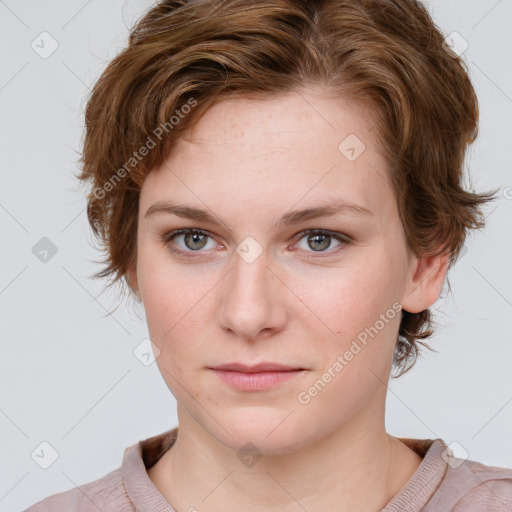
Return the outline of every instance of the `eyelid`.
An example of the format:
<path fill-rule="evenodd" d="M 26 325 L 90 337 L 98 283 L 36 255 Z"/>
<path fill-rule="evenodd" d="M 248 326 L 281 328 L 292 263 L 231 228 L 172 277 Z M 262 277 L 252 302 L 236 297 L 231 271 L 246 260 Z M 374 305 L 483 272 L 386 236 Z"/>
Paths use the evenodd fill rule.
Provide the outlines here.
<path fill-rule="evenodd" d="M 309 255 L 306 257 L 316 257 L 315 252 L 320 256 L 317 257 L 322 257 L 322 254 L 326 255 L 330 255 L 337 252 L 339 248 L 352 243 L 353 241 L 351 237 L 343 233 L 319 228 L 310 228 L 297 233 L 292 244 L 294 245 L 308 234 L 315 234 L 328 236 L 339 241 L 341 245 L 332 250 L 321 251 L 305 251 Z M 165 245 L 169 245 L 172 240 L 176 237 L 183 235 L 196 233 L 203 234 L 215 241 L 216 237 L 210 231 L 198 228 L 180 228 L 182 229 L 173 230 L 165 233 L 160 237 L 160 241 Z M 208 252 L 200 250 L 194 251 L 189 250 L 187 251 L 177 248 L 179 249 L 169 249 L 171 252 L 180 254 L 190 258 L 199 257 L 201 252 Z"/>
<path fill-rule="evenodd" d="M 353 240 L 347 235 L 343 233 L 329 230 L 320 228 L 310 228 L 304 230 L 297 234 L 296 239 L 299 240 L 305 236 L 312 233 L 317 234 L 329 236 L 343 242 L 349 243 Z"/>

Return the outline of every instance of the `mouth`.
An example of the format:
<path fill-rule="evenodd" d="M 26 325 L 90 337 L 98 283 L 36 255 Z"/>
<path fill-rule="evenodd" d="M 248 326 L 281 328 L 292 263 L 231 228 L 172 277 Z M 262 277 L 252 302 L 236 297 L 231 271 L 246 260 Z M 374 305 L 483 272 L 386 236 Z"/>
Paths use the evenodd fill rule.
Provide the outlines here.
<path fill-rule="evenodd" d="M 230 363 L 209 368 L 224 383 L 239 390 L 246 391 L 260 391 L 275 387 L 280 384 L 299 376 L 304 375 L 307 370 L 301 367 L 291 366 L 274 363 L 262 363 L 255 365 L 247 365 L 239 363 Z"/>

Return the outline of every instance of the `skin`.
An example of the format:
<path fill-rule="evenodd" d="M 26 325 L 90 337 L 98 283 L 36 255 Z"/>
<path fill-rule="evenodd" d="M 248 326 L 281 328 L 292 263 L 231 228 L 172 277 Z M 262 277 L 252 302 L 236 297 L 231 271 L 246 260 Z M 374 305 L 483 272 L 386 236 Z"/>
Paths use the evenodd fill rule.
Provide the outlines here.
<path fill-rule="evenodd" d="M 306 404 L 298 402 L 298 394 L 311 387 L 362 332 L 398 303 L 405 311 L 418 312 L 434 304 L 440 294 L 447 271 L 447 256 L 418 259 L 408 251 L 385 161 L 378 149 L 372 120 L 360 106 L 324 96 L 320 89 L 306 89 L 261 100 L 245 98 L 223 100 L 204 114 L 160 168 L 151 171 L 140 190 L 137 268 L 130 271 L 129 281 L 144 306 L 151 340 L 158 349 L 157 364 L 178 405 L 179 433 L 175 445 L 147 472 L 154 484 L 178 512 L 194 507 L 202 512 L 225 510 L 334 511 L 377 511 L 384 507 L 413 474 L 423 459 L 384 429 L 386 391 L 401 316 L 399 312 L 380 329 L 324 388 Z M 266 391 L 240 391 L 225 384 L 208 367 L 236 361 L 248 364 L 270 361 L 306 369 L 287 381 Z M 291 210 L 320 206 L 340 199 L 368 208 L 374 215 L 348 213 L 302 221 L 297 225 L 273 227 L 273 221 Z M 165 212 L 144 217 L 151 204 L 166 200 L 207 210 L 225 220 L 218 224 L 181 218 Z M 350 134 L 355 134 L 367 148 L 352 162 L 337 147 Z M 250 235 L 264 251 L 249 264 L 235 250 Z M 166 243 L 160 240 L 165 234 L 184 227 L 205 230 L 210 237 L 195 239 L 181 235 Z M 250 468 L 237 457 L 237 451 L 250 441 L 263 456 Z M 306 229 L 323 229 L 350 236 L 350 243 L 345 243 L 301 234 Z M 170 251 L 177 248 L 196 256 L 190 259 Z"/>

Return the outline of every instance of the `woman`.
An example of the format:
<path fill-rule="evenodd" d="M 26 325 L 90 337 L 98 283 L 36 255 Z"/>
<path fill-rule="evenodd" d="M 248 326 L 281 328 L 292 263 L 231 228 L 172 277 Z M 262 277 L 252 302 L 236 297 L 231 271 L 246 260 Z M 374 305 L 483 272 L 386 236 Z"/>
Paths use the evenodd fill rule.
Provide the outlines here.
<path fill-rule="evenodd" d="M 104 270 L 96 275 L 125 283 L 144 307 L 158 368 L 178 404 L 179 427 L 126 448 L 122 466 L 99 480 L 38 502 L 29 511 L 87 510 L 254 511 L 475 511 L 512 509 L 512 470 L 456 458 L 442 439 L 402 439 L 387 434 L 384 418 L 387 383 L 393 369 L 396 378 L 413 366 L 423 340 L 433 333 L 431 311 L 469 230 L 484 227 L 480 206 L 493 198 L 494 192 L 478 194 L 464 190 L 462 169 L 466 148 L 477 136 L 478 102 L 461 58 L 446 43 L 424 7 L 415 0 L 308 1 L 282 0 L 164 1 L 153 7 L 131 32 L 129 46 L 110 63 L 88 98 L 81 179 L 91 184 L 88 213 L 92 228 L 107 250 Z"/>

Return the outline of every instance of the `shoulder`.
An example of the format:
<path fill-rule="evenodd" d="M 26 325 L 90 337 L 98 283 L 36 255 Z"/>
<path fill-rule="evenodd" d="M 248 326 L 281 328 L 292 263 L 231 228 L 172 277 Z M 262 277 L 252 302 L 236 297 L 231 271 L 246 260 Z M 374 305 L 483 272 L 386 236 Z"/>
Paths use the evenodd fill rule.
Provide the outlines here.
<path fill-rule="evenodd" d="M 458 478 L 464 478 L 466 484 L 469 488 L 465 494 L 461 497 L 454 508 L 454 512 L 495 512 L 501 512 L 512 510 L 512 469 L 485 465 L 475 461 L 465 461 L 460 468 L 453 470 L 454 474 L 465 465 L 465 471 L 458 476 Z"/>
<path fill-rule="evenodd" d="M 122 465 L 99 479 L 73 488 L 67 491 L 52 495 L 34 504 L 23 512 L 68 512 L 72 511 L 81 512 L 133 512 L 144 508 L 141 504 L 152 505 L 152 500 L 158 499 L 159 494 L 149 478 L 146 470 L 156 463 L 159 459 L 172 445 L 177 437 L 177 427 L 168 431 L 142 440 L 126 448 L 124 452 Z"/>
<path fill-rule="evenodd" d="M 89 512 L 101 510 L 102 512 L 113 511 L 134 511 L 133 507 L 124 487 L 122 477 L 122 468 L 118 468 L 99 479 L 76 487 L 67 491 L 52 495 L 36 503 L 23 512 L 61 512 L 73 510 L 79 512 Z"/>
<path fill-rule="evenodd" d="M 443 476 L 434 494 L 429 501 L 425 511 L 434 512 L 441 508 L 455 512 L 499 512 L 512 511 L 512 469 L 486 465 L 476 461 L 454 457 L 447 448 L 442 456 L 446 464 Z"/>
<path fill-rule="evenodd" d="M 415 440 L 405 439 L 406 443 L 425 458 L 406 488 L 401 501 L 397 502 L 402 508 L 390 508 L 390 512 L 400 510 L 430 512 L 448 511 L 453 512 L 512 512 L 512 469 L 508 468 L 486 465 L 480 462 L 455 456 L 450 448 L 441 438 L 433 440 Z"/>

